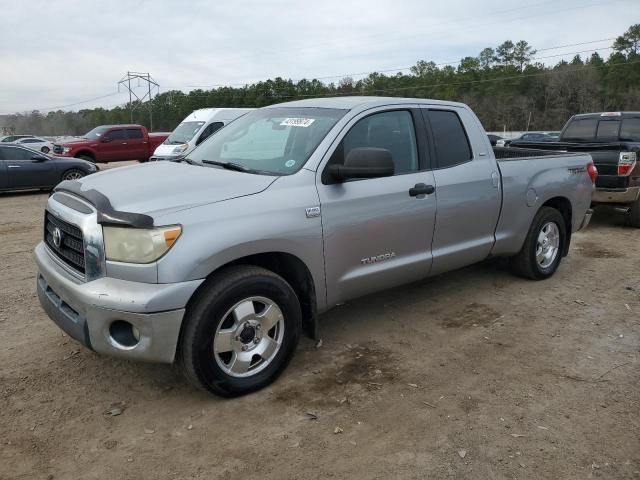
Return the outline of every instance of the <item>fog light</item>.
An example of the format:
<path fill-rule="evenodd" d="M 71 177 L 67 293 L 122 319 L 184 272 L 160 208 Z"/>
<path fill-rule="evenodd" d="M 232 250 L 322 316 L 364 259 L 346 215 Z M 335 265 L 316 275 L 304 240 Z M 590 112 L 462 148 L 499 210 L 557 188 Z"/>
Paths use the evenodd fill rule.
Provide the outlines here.
<path fill-rule="evenodd" d="M 139 342 L 140 338 L 140 334 L 138 329 L 128 322 L 121 320 L 116 320 L 110 325 L 109 329 L 110 339 L 115 347 L 123 349 L 130 349 L 136 346 Z"/>

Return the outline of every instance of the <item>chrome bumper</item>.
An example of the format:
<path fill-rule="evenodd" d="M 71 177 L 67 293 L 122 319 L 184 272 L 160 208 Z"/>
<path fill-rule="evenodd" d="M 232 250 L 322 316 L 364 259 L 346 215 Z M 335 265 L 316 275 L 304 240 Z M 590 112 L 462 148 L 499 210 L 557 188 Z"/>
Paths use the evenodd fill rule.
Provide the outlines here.
<path fill-rule="evenodd" d="M 587 209 L 587 210 L 579 227 L 578 230 L 581 230 L 587 227 L 589 224 L 593 214 L 593 209 Z"/>
<path fill-rule="evenodd" d="M 640 198 L 640 187 L 632 187 L 624 189 L 597 189 L 593 192 L 592 199 L 592 203 L 609 203 L 626 204 L 634 202 Z"/>
<path fill-rule="evenodd" d="M 129 359 L 155 362 L 170 363 L 174 361 L 179 335 L 186 304 L 203 280 L 199 280 L 170 284 L 154 284 L 134 282 L 106 277 L 88 282 L 83 282 L 67 273 L 52 257 L 43 242 L 36 247 L 34 254 L 38 268 L 37 285 L 38 297 L 43 308 L 50 318 L 67 334 L 98 353 Z M 134 346 L 122 346 L 111 337 L 110 326 L 117 320 L 128 322 L 139 331 L 139 339 Z"/>

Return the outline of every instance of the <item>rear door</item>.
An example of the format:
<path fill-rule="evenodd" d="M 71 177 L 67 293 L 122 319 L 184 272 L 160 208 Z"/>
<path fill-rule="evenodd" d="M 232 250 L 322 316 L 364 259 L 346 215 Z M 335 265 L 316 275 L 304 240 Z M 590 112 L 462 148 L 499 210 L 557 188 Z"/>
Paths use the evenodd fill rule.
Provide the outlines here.
<path fill-rule="evenodd" d="M 126 129 L 126 138 L 122 144 L 128 148 L 122 150 L 127 153 L 128 159 L 145 160 L 150 156 L 148 141 L 145 138 L 141 128 L 132 127 Z"/>
<path fill-rule="evenodd" d="M 52 159 L 41 153 L 21 147 L 13 146 L 0 146 L 7 170 L 8 186 L 13 189 L 41 187 L 50 187 L 55 185 L 59 182 L 59 178 L 56 164 Z"/>
<path fill-rule="evenodd" d="M 496 162 L 489 150 L 489 143 L 475 118 L 466 109 L 453 107 L 422 109 L 428 125 L 435 162 L 434 172 L 437 207 L 437 218 L 432 247 L 433 262 L 431 273 L 436 274 L 481 261 L 489 255 L 495 239 L 494 235 L 499 215 L 501 198 L 500 187 L 500 176 Z"/>
<path fill-rule="evenodd" d="M 384 108 L 362 113 L 349 124 L 327 163 L 321 168 L 317 184 L 321 205 L 328 305 L 333 305 L 355 297 L 426 277 L 431 265 L 431 243 L 435 218 L 435 195 L 411 195 L 410 190 L 418 184 L 433 185 L 434 179 L 428 165 L 428 153 L 424 147 L 424 124 L 418 108 L 400 107 L 390 110 Z M 390 151 L 396 166 L 396 174 L 390 177 L 354 180 L 336 184 L 327 173 L 327 165 L 343 163 L 350 150 L 358 147 L 384 148 Z"/>

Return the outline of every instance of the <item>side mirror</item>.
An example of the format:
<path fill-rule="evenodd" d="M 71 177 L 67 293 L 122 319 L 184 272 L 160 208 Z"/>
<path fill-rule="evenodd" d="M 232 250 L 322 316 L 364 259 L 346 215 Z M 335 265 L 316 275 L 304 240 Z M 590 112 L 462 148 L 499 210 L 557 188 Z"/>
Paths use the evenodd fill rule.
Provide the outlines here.
<path fill-rule="evenodd" d="M 103 143 L 107 143 L 112 141 L 112 138 L 107 136 L 104 136 L 100 138 L 100 142 Z"/>
<path fill-rule="evenodd" d="M 390 151 L 386 149 L 362 147 L 352 149 L 347 156 L 343 165 L 332 165 L 328 166 L 330 175 L 339 182 L 343 182 L 351 179 L 368 178 L 376 178 L 393 176 L 395 172 L 395 165 Z"/>
<path fill-rule="evenodd" d="M 31 158 L 31 160 L 35 163 L 40 163 L 48 160 L 48 157 L 41 155 L 33 155 Z"/>

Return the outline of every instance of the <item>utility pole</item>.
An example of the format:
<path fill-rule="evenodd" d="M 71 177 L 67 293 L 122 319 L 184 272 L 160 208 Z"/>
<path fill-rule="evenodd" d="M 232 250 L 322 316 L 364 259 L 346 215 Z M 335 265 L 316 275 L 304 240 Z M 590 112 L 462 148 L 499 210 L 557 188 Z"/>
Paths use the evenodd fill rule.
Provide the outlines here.
<path fill-rule="evenodd" d="M 126 75 L 118 82 L 118 91 L 120 91 L 120 87 L 121 85 L 127 89 L 129 93 L 129 104 L 131 123 L 133 123 L 133 111 L 135 107 L 133 103 L 133 97 L 142 104 L 147 98 L 149 107 L 149 130 L 153 131 L 152 99 L 152 89 L 155 88 L 158 93 L 159 91 L 159 84 L 152 78 L 148 72 L 134 72 L 128 71 Z M 147 92 L 141 97 L 137 94 L 131 86 L 131 81 L 137 79 L 139 87 L 142 81 L 147 83 Z"/>

